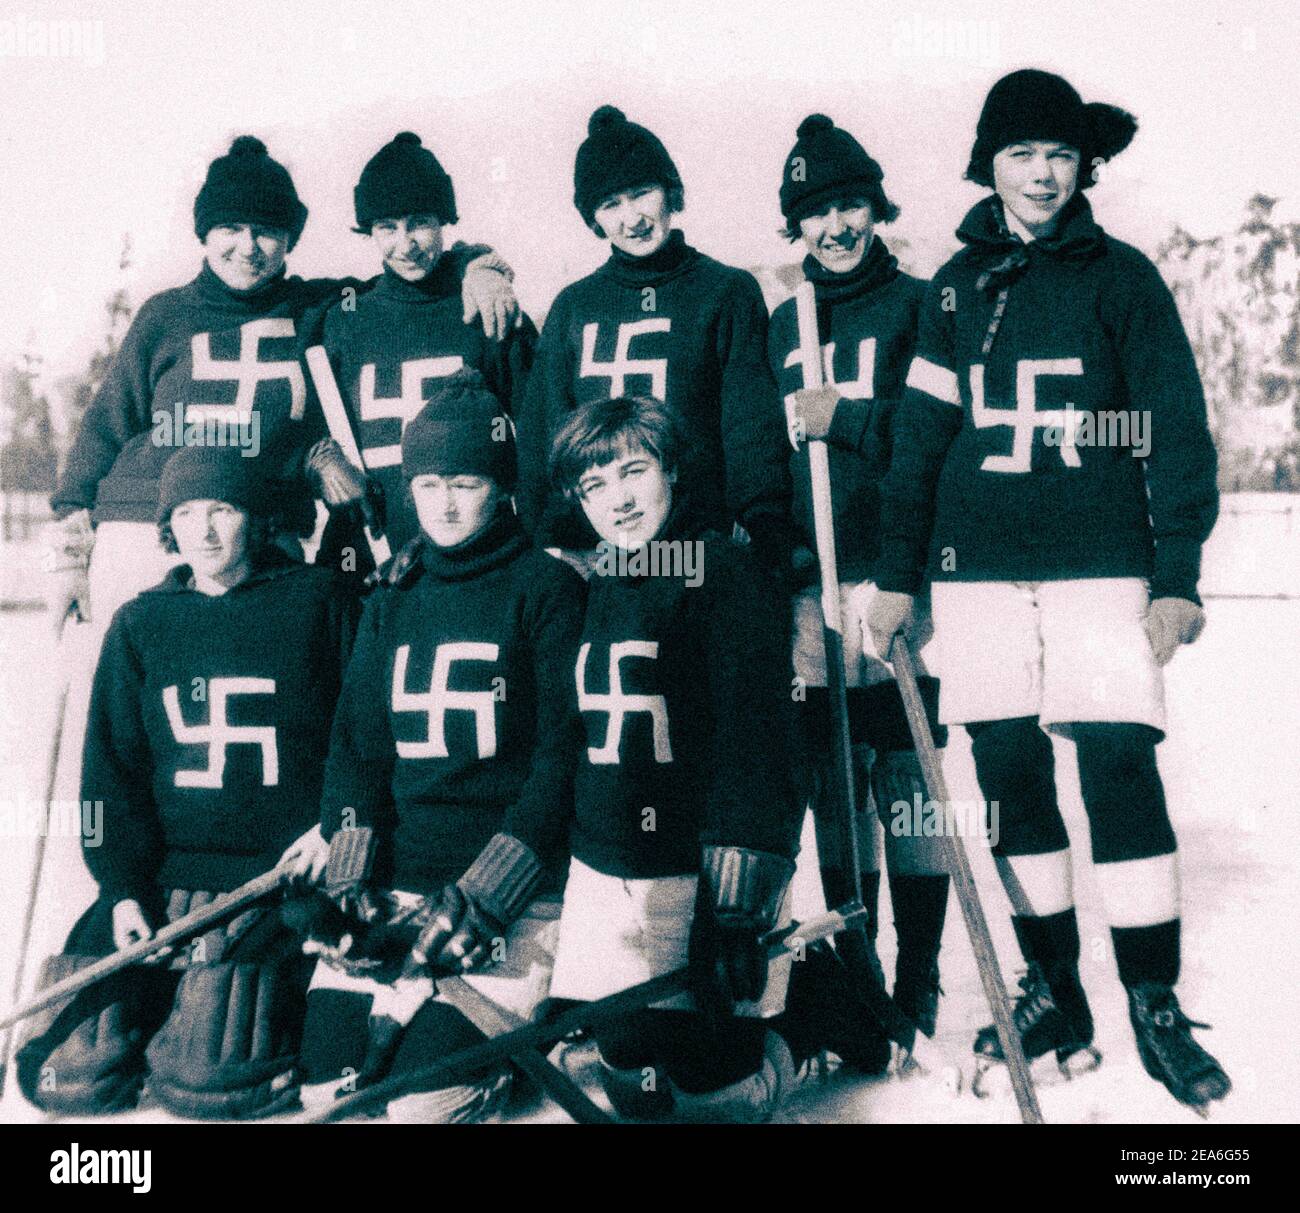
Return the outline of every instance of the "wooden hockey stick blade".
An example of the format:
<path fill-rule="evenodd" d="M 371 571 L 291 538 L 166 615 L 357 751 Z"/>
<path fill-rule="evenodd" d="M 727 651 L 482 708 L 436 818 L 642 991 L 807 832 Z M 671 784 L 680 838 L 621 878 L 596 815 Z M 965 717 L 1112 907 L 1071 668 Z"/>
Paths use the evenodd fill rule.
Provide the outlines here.
<path fill-rule="evenodd" d="M 993 1018 L 1023 1123 L 1043 1124 L 1028 1062 L 1015 1024 L 1000 967 L 961 836 L 949 816 L 950 800 L 943 770 L 932 738 L 917 682 L 915 662 L 908 642 L 900 636 L 893 643 L 890 657 L 901 692 L 910 729 L 931 800 L 941 808 L 946 818 L 942 838 L 954 887 L 973 948 L 980 978 Z"/>
<path fill-rule="evenodd" d="M 213 901 L 161 928 L 151 937 L 113 953 L 41 991 L 25 1003 L 0 1018 L 0 1028 L 6 1028 L 130 966 L 147 960 L 163 949 L 181 942 L 273 892 L 289 881 L 292 874 L 288 868 L 277 868 L 217 897 Z"/>
<path fill-rule="evenodd" d="M 677 995 L 687 989 L 690 969 L 683 967 L 628 988 L 597 1001 L 573 1006 L 550 1021 L 530 1024 L 499 1037 L 456 1052 L 425 1068 L 394 1076 L 349 1095 L 302 1119 L 302 1123 L 327 1123 L 378 1103 L 385 1103 L 411 1090 L 429 1090 L 445 1086 L 464 1074 L 504 1062 L 522 1050 L 548 1048 L 573 1032 L 593 1028 Z M 843 911 L 832 911 L 801 924 L 792 924 L 769 934 L 765 939 L 770 958 L 789 950 L 797 951 L 803 944 L 855 927 L 865 912 L 859 906 Z"/>
<path fill-rule="evenodd" d="M 571 1077 L 552 1063 L 537 1050 L 523 1049 L 513 1056 L 514 1063 L 578 1124 L 609 1124 L 618 1122 L 595 1104 Z M 480 1031 L 491 1040 L 527 1025 L 527 1021 L 493 1001 L 460 976 L 451 976 L 437 980 L 438 992 Z"/>
<path fill-rule="evenodd" d="M 367 471 L 325 348 L 318 345 L 307 349 L 305 356 L 330 435 L 338 444 L 347 460 L 363 473 Z M 391 559 L 391 548 L 385 536 L 374 536 L 367 526 L 365 532 L 377 568 Z"/>

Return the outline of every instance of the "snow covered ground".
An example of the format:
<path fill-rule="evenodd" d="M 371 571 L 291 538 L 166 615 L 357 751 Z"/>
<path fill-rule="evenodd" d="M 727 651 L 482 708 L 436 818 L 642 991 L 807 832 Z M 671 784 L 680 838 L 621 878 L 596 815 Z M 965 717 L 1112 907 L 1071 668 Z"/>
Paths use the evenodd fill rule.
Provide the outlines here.
<path fill-rule="evenodd" d="M 1297 743 L 1295 673 L 1300 667 L 1300 601 L 1210 599 L 1204 637 L 1178 655 L 1168 672 L 1170 735 L 1158 752 L 1181 848 L 1184 908 L 1184 961 L 1180 995 L 1188 1014 L 1214 1024 L 1201 1038 L 1233 1078 L 1235 1089 L 1214 1116 L 1215 1123 L 1293 1122 L 1300 1118 L 1300 1054 L 1297 1050 L 1300 961 L 1294 926 L 1300 899 L 1300 747 Z M 1075 882 L 1083 940 L 1082 977 L 1091 997 L 1104 1064 L 1096 1074 L 1039 1091 L 1046 1120 L 1058 1123 L 1199 1123 L 1143 1073 L 1135 1051 L 1093 877 L 1086 863 L 1079 862 Z M 0 611 L 0 803 L 39 799 L 54 705 L 56 655 L 44 613 Z M 784 1120 L 936 1123 L 1015 1121 L 1011 1096 L 989 1102 L 950 1092 L 951 1074 L 898 1081 L 833 1080 L 799 1094 L 783 1115 Z M 970 1037 L 989 1018 L 956 901 L 950 907 L 942 964 L 943 987 L 938 1046 L 968 1077 Z M 69 923 L 88 901 L 91 889 L 74 841 L 51 838 L 35 952 L 57 948 Z M 8 1003 L 32 848 L 31 839 L 0 833 L 0 995 Z M 997 946 L 1010 978 L 1017 960 L 1003 898 L 987 850 L 973 845 L 971 857 Z M 1079 857 L 1087 855 L 1087 831 L 1079 795 L 1072 745 L 1056 741 L 1062 805 Z M 953 797 L 978 796 L 965 732 L 954 729 L 945 763 Z M 812 913 L 820 905 L 810 829 L 796 890 L 798 914 Z M 0 1107 L 0 1122 L 33 1118 L 10 1082 Z M 889 971 L 894 947 L 886 897 L 880 950 Z M 563 1119 L 558 1110 L 541 1109 L 539 1119 Z"/>

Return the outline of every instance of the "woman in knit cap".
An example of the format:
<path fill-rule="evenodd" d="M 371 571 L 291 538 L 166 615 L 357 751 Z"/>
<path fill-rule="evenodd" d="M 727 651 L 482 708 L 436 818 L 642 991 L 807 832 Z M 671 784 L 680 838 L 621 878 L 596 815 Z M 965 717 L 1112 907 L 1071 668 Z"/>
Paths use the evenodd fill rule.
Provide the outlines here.
<path fill-rule="evenodd" d="M 330 724 L 355 630 L 355 600 L 340 575 L 293 560 L 274 542 L 275 508 L 260 462 L 234 448 L 190 447 L 173 454 L 159 479 L 156 517 L 161 549 L 181 560 L 160 583 L 121 608 L 109 628 L 94 681 L 80 799 L 103 805 L 102 830 L 82 847 L 100 894 L 44 973 L 47 985 L 272 868 L 317 816 Z M 41 1107 L 65 1113 L 107 1112 L 133 1106 L 147 1074 L 153 1099 L 181 1115 L 239 1118 L 279 1111 L 297 1098 L 297 1049 L 309 973 L 296 938 L 271 910 L 256 908 L 200 938 L 173 969 L 133 968 L 44 1013 L 32 1026 L 18 1060 L 25 1095 Z"/>
<path fill-rule="evenodd" d="M 888 464 L 890 427 L 912 356 L 924 283 L 903 273 L 874 228 L 895 218 L 899 210 L 884 193 L 882 169 L 849 132 L 817 113 L 801 122 L 780 185 L 786 237 L 805 246 L 803 270 L 814 289 L 826 386 L 804 390 L 795 300 L 784 301 L 772 315 L 768 345 L 771 368 L 785 396 L 795 450 L 790 461 L 800 548 L 795 562 L 805 586 L 794 600 L 794 671 L 809 689 L 800 712 L 812 765 L 819 856 L 828 904 L 840 905 L 852 895 L 854 874 L 838 851 L 837 812 L 828 784 L 831 730 L 809 462 L 804 443 L 815 438 L 829 442 L 835 547 L 845 626 L 846 683 L 861 823 L 858 831 L 863 899 L 870 913 L 865 955 L 855 933 L 838 941 L 851 966 L 869 965 L 879 981 L 880 966 L 874 950 L 880 877 L 874 819 L 866 813 L 871 797 L 887 826 L 885 836 L 898 947 L 894 996 L 900 1008 L 926 1035 L 934 1035 L 938 991 L 938 960 L 949 882 L 937 838 L 917 836 L 911 822 L 915 795 L 927 796 L 897 685 L 872 646 L 865 615 L 876 590 L 872 578 L 880 547 L 880 478 Z M 878 1036 L 879 1069 L 891 1059 L 889 1041 Z M 928 703 L 938 700 L 935 681 L 926 677 L 922 689 Z"/>
<path fill-rule="evenodd" d="M 452 180 L 432 153 L 413 132 L 400 132 L 367 162 L 354 191 L 356 232 L 369 236 L 382 263 L 382 273 L 373 288 L 347 309 L 337 302 L 326 315 L 324 339 L 366 466 L 384 493 L 387 534 L 394 552 L 421 532 L 407 501 L 401 466 L 401 436 L 437 383 L 466 365 L 482 372 L 490 388 L 511 413 L 518 410 L 538 334 L 525 315 L 511 328 L 501 317 L 501 331 L 491 338 L 464 313 L 460 285 L 462 263 L 444 250 L 444 228 L 459 222 Z M 343 545 L 332 533 L 322 543 L 328 551 Z M 355 534 L 346 541 L 364 551 Z"/>
<path fill-rule="evenodd" d="M 564 564 L 530 548 L 511 505 L 517 466 L 509 419 L 479 373 L 467 367 L 442 382 L 402 436 L 402 467 L 422 533 L 403 578 L 369 600 L 337 713 L 321 806 L 322 836 L 346 847 L 353 827 L 370 827 L 376 839 L 376 887 L 368 902 L 386 906 L 372 955 L 360 944 L 321 961 L 312 980 L 304 1052 L 308 1107 L 384 1073 L 419 1069 L 484 1037 L 432 984 L 435 976 L 456 974 L 517 1016 L 530 1017 L 547 994 L 564 873 L 565 839 L 579 736 L 572 677 L 585 594 L 582 579 Z M 509 1090 L 509 1069 L 504 1067 L 447 1088 L 405 1096 L 388 1104 L 389 1118 L 430 1122 L 484 1119 L 500 1107 Z M 406 918 L 407 936 L 390 919 L 394 914 Z"/>
<path fill-rule="evenodd" d="M 1095 1063 L 1092 1017 L 1077 973 L 1080 944 L 1073 903 L 1069 841 L 1058 807 L 1050 731 L 1074 738 L 1097 875 L 1142 1063 L 1178 1099 L 1199 1109 L 1228 1093 L 1230 1080 L 1194 1038 L 1173 990 L 1181 961 L 1176 845 L 1154 752 L 1166 729 L 1162 667 L 1201 631 L 1204 618 L 1196 591 L 1201 549 L 1217 514 L 1215 454 L 1194 359 L 1170 293 L 1148 258 L 1098 227 L 1085 195 L 1098 166 L 1126 148 L 1137 128 L 1134 118 L 1113 106 L 1083 102 L 1069 82 L 1045 72 L 1024 69 L 995 83 L 980 115 L 967 177 L 993 191 L 970 211 L 956 234 L 966 246 L 939 270 L 927 294 L 884 489 L 884 541 L 870 623 L 880 653 L 908 628 L 914 596 L 930 575 L 942 677 L 941 717 L 968 728 L 982 792 L 1000 810 L 994 855 L 1013 907 L 1015 933 L 1029 967 L 1014 1014 L 1029 1056 L 1055 1055 L 1060 1065 Z M 982 1058 L 1001 1057 L 991 1026 L 974 1043 Z"/>
<path fill-rule="evenodd" d="M 591 231 L 610 245 L 610 257 L 597 271 L 561 290 L 547 316 L 520 424 L 522 511 L 526 524 L 540 543 L 568 548 L 590 548 L 596 540 L 579 512 L 551 490 L 545 478 L 549 443 L 570 412 L 579 404 L 629 393 L 643 393 L 666 402 L 683 418 L 693 436 L 682 467 L 682 489 L 691 494 L 703 516 L 729 533 L 737 523 L 750 536 L 767 565 L 782 569 L 788 558 L 789 481 L 774 384 L 764 356 L 768 314 L 758 284 L 748 273 L 721 264 L 692 248 L 673 225 L 685 197 L 677 168 L 659 138 L 610 105 L 594 112 L 575 162 L 575 206 Z"/>

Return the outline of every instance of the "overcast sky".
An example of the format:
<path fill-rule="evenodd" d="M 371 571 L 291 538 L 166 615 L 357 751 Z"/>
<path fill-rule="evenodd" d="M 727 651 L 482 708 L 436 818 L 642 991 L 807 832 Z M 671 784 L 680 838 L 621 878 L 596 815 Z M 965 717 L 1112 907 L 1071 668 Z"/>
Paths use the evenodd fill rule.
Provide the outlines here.
<path fill-rule="evenodd" d="M 573 158 L 592 108 L 609 101 L 661 135 L 685 179 L 687 238 L 718 258 L 743 265 L 792 259 L 777 236 L 779 174 L 800 118 L 820 109 L 854 132 L 886 169 L 886 188 L 904 210 L 895 231 L 938 258 L 978 190 L 961 181 L 982 97 L 996 77 L 1023 65 L 1060 70 L 1089 99 L 1121 104 L 1140 119 L 1137 139 L 1091 196 L 1108 230 L 1149 250 L 1175 220 L 1202 237 L 1235 227 L 1245 199 L 1258 190 L 1285 198 L 1280 215 L 1300 216 L 1296 69 L 1300 6 L 1290 0 L 1109 2 L 1066 6 L 1034 0 L 970 3 L 718 3 L 530 2 L 354 4 L 345 0 L 103 3 L 0 2 L 0 93 L 5 168 L 0 175 L 0 359 L 16 354 L 32 331 L 53 372 L 72 370 L 103 334 L 102 301 L 115 284 L 122 233 L 132 233 L 136 259 L 128 282 L 135 304 L 157 289 L 189 280 L 200 264 L 190 211 L 208 162 L 242 132 L 256 133 L 289 168 L 312 215 L 290 269 L 300 274 L 372 273 L 378 268 L 365 240 L 350 233 L 352 187 L 367 156 L 404 127 L 418 131 L 454 178 L 462 222 L 453 234 L 492 242 L 517 267 L 523 303 L 540 312 L 561 285 L 598 264 L 604 249 L 583 226 L 571 203 Z M 49 54 L 38 22 L 75 22 L 80 46 L 69 36 Z"/>

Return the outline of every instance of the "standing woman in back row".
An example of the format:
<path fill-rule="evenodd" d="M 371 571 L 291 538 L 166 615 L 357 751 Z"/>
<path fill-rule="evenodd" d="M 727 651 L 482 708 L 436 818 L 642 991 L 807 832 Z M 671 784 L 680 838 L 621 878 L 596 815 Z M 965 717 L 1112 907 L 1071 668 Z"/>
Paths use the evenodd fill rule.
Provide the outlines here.
<path fill-rule="evenodd" d="M 1149 259 L 1097 226 L 1085 195 L 1098 166 L 1126 148 L 1137 128 L 1132 116 L 1114 106 L 1084 103 L 1068 81 L 1046 72 L 1022 69 L 995 83 L 980 115 L 967 177 L 992 191 L 968 213 L 957 233 L 965 247 L 937 272 L 926 297 L 884 487 L 883 554 L 869 622 L 881 653 L 909 626 L 913 598 L 929 573 L 942 680 L 941 719 L 968 728 L 983 798 L 1001 809 L 995 853 L 1028 970 L 1014 1016 L 1030 1058 L 1053 1053 L 1062 1068 L 1092 1056 L 1093 1021 L 1078 974 L 1080 943 L 1073 901 L 1070 846 L 1057 801 L 1050 730 L 1074 739 L 1096 873 L 1142 1063 L 1177 1099 L 1199 1109 L 1231 1088 L 1222 1067 L 1194 1039 L 1173 989 L 1180 968 L 1180 921 L 1176 847 L 1154 751 L 1166 727 L 1162 668 L 1205 622 L 1197 593 L 1201 548 L 1217 516 L 1216 461 L 1194 358 L 1170 293 Z M 974 1048 L 984 1059 L 1002 1057 L 991 1026 L 978 1034 Z"/>

